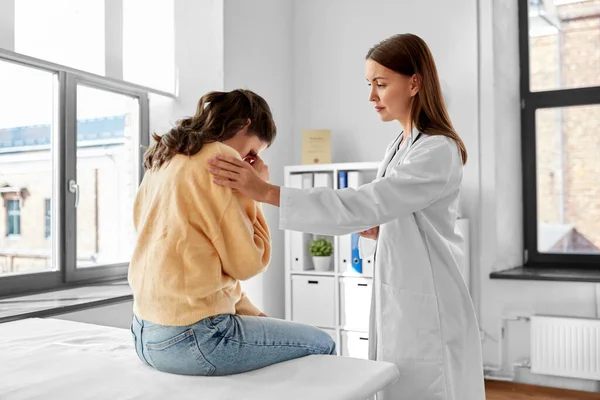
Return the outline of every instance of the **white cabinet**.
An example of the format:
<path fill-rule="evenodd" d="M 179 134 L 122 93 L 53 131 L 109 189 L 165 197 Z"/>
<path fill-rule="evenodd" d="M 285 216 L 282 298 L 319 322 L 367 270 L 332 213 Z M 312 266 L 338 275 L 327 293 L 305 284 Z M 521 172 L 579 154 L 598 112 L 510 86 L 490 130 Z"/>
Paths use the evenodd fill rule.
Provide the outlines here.
<path fill-rule="evenodd" d="M 312 325 L 324 328 L 336 328 L 335 313 L 335 278 L 328 276 L 292 275 L 292 311 L 291 316 L 293 321 Z"/>
<path fill-rule="evenodd" d="M 364 278 L 354 278 L 344 277 L 340 279 L 340 288 L 339 292 L 340 298 L 340 326 L 344 329 L 363 331 L 368 331 L 368 327 L 370 312 L 372 284 L 372 280 Z"/>
<path fill-rule="evenodd" d="M 361 332 L 341 331 L 341 350 L 339 353 L 340 355 L 350 357 L 357 358 L 368 359 L 369 341 L 368 334 Z"/>

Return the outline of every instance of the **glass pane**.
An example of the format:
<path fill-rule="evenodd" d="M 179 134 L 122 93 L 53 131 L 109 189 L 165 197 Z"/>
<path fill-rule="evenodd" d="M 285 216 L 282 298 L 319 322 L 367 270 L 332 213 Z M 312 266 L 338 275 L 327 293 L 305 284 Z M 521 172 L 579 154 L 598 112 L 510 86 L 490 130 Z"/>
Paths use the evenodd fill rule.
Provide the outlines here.
<path fill-rule="evenodd" d="M 530 91 L 551 90 L 565 88 L 587 87 L 600 85 L 600 2 L 596 0 L 584 0 L 580 1 L 566 0 L 529 0 L 529 41 L 530 63 Z"/>
<path fill-rule="evenodd" d="M 105 74 L 105 0 L 17 0 L 15 4 L 15 51 L 24 54 L 41 59 L 101 75 Z"/>
<path fill-rule="evenodd" d="M 46 199 L 52 199 L 55 190 L 54 147 L 53 134 L 58 127 L 56 122 L 57 88 L 57 78 L 55 74 L 3 61 L 0 61 L 0 130 L 0 212 L 0 275 L 17 274 L 55 270 L 52 244 L 53 230 L 47 231 L 44 227 Z"/>
<path fill-rule="evenodd" d="M 134 242 L 134 232 L 132 218 L 134 197 L 137 189 L 138 153 L 136 149 L 139 142 L 139 106 L 137 98 L 127 96 L 84 86 L 77 87 L 77 182 L 79 186 L 79 201 L 77 209 L 77 268 L 128 262 L 130 258 Z"/>
<path fill-rule="evenodd" d="M 174 31 L 174 0 L 149 1 L 145 0 L 123 0 L 123 80 L 173 93 L 175 88 Z M 160 27 L 156 29 L 148 29 L 148 27 Z"/>
<path fill-rule="evenodd" d="M 600 253 L 600 134 L 600 105 L 541 109 L 536 112 L 537 203 L 538 211 L 538 251 L 548 253 Z"/>

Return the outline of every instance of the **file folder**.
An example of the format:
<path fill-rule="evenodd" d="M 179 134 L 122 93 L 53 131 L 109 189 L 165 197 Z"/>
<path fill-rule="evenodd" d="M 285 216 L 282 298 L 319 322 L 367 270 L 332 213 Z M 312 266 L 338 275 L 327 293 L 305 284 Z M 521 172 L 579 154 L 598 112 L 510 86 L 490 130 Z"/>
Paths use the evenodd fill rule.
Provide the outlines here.
<path fill-rule="evenodd" d="M 351 239 L 351 235 L 340 235 L 338 243 L 339 243 L 338 256 L 339 261 L 340 265 L 340 272 L 345 273 L 352 271 L 352 256 Z M 347 188 L 347 179 L 348 175 L 347 171 L 338 171 L 338 188 L 341 189 Z"/>
<path fill-rule="evenodd" d="M 314 187 L 320 187 L 333 188 L 332 181 L 332 176 L 330 173 L 324 172 L 322 173 L 315 173 L 314 176 L 314 181 L 313 183 Z"/>
<path fill-rule="evenodd" d="M 363 270 L 363 261 L 360 257 L 359 246 L 359 241 L 360 237 L 356 232 L 351 235 L 351 249 L 352 271 L 357 273 L 362 274 Z M 362 185 L 362 176 L 361 172 L 357 171 L 348 171 L 347 176 L 347 185 L 352 188 L 357 189 Z"/>
<path fill-rule="evenodd" d="M 289 231 L 290 239 L 291 269 L 297 271 L 302 271 L 312 269 L 312 260 L 311 260 L 308 246 L 308 242 L 305 233 L 294 231 Z M 310 182 L 312 187 L 312 174 L 292 174 L 290 177 L 290 187 L 301 189 Z"/>

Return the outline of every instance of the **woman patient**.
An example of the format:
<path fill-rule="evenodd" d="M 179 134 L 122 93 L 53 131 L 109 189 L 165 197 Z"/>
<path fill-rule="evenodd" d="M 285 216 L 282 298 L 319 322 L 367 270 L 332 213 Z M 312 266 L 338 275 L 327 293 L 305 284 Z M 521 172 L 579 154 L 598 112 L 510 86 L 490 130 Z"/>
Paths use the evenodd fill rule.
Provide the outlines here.
<path fill-rule="evenodd" d="M 243 372 L 311 354 L 335 354 L 335 342 L 328 334 L 314 327 L 267 317 L 252 304 L 240 287 L 240 282 L 265 271 L 270 260 L 270 233 L 260 208 L 252 199 L 214 183 L 206 167 L 207 160 L 216 153 L 231 155 L 249 162 L 263 178 L 268 179 L 268 169 L 259 156 L 260 152 L 272 144 L 277 130 L 269 107 L 263 98 L 248 90 L 236 90 L 229 92 L 211 92 L 200 98 L 195 116 L 179 121 L 176 127 L 162 136 L 153 135 L 154 142 L 145 155 L 144 166 L 146 171 L 134 205 L 134 221 L 138 239 L 131 262 L 128 277 L 134 299 L 134 316 L 131 328 L 137 354 L 142 361 L 161 371 L 189 375 L 225 375 Z"/>

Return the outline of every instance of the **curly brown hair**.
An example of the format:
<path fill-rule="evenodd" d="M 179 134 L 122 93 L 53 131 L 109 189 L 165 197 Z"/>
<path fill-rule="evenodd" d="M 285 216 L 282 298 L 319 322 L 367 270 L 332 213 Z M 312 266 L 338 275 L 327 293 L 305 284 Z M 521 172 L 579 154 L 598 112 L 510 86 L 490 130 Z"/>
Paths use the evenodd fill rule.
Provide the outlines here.
<path fill-rule="evenodd" d="M 276 126 L 270 109 L 266 101 L 262 97 L 251 91 L 242 89 L 237 89 L 229 92 L 213 91 L 201 97 L 198 103 L 195 115 L 178 121 L 175 127 L 162 136 L 152 133 L 154 142 L 146 152 L 144 156 L 144 166 L 146 170 L 160 168 L 177 154 L 191 156 L 199 152 L 205 143 L 222 142 L 231 138 L 245 126 L 249 119 L 248 133 L 256 136 L 270 146 L 274 141 L 276 134 Z"/>

